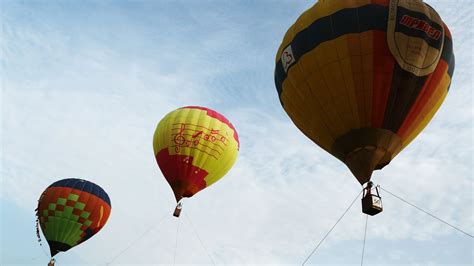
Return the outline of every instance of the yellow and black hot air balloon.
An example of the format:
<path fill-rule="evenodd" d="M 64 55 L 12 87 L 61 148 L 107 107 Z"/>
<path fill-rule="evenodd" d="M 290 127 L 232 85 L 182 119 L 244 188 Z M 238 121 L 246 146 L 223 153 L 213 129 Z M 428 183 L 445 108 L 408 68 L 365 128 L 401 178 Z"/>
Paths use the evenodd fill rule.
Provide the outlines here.
<path fill-rule="evenodd" d="M 345 163 L 361 184 L 369 182 L 373 171 L 384 167 L 423 130 L 440 106 L 448 92 L 454 69 L 454 60 L 452 39 L 449 30 L 435 10 L 421 0 L 320 0 L 300 16 L 287 32 L 276 56 L 275 83 L 282 106 L 295 124 L 305 135 L 325 150 Z"/>
<path fill-rule="evenodd" d="M 178 205 L 173 216 L 179 217 L 181 206 L 180 202 L 182 198 L 190 197 L 216 182 L 228 172 L 236 161 L 239 149 L 239 140 L 237 132 L 233 125 L 222 115 L 215 111 L 208 108 L 196 106 L 189 106 L 174 110 L 165 116 L 158 124 L 153 139 L 153 146 L 156 160 L 165 178 L 173 190 Z"/>

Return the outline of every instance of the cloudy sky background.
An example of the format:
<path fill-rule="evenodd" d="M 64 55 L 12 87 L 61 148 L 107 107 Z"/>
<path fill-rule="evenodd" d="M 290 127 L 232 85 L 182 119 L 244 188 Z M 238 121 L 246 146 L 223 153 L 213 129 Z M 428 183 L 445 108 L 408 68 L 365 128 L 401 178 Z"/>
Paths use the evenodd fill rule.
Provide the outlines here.
<path fill-rule="evenodd" d="M 294 126 L 280 105 L 273 81 L 274 55 L 286 30 L 313 1 L 68 1 L 21 1 L 1 0 L 1 130 L 0 265 L 45 265 L 48 260 L 46 242 L 43 249 L 36 242 L 34 209 L 43 190 L 54 181 L 67 177 L 80 177 L 97 183 L 107 191 L 112 200 L 112 215 L 103 230 L 85 243 L 58 255 L 58 265 L 179 264 L 184 263 L 215 264 L 300 264 L 358 194 L 360 185 L 344 165 L 311 142 Z M 454 78 L 447 99 L 429 126 L 383 171 L 374 173 L 373 181 L 473 235 L 473 100 L 472 87 L 473 7 L 470 1 L 430 0 L 429 4 L 437 10 L 453 34 L 456 63 Z M 184 202 L 183 216 L 178 220 L 170 215 L 175 206 L 173 194 L 158 168 L 153 155 L 152 138 L 157 122 L 171 110 L 188 105 L 207 106 L 224 114 L 238 130 L 241 141 L 241 150 L 234 168 L 219 182 Z M 384 213 L 369 218 L 364 265 L 471 265 L 473 261 L 473 240 L 383 192 Z M 337 265 L 360 264 L 365 218 L 358 200 L 308 263 Z"/>

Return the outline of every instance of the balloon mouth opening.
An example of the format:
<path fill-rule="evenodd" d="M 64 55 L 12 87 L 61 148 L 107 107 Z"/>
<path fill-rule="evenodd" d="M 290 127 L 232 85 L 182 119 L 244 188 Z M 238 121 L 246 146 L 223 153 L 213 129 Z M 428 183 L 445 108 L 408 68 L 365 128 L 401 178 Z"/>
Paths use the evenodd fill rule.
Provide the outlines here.
<path fill-rule="evenodd" d="M 346 164 L 358 181 L 362 185 L 370 181 L 373 171 L 377 169 L 381 169 L 391 161 L 402 148 L 402 142 L 399 136 L 389 130 L 373 128 L 363 128 L 359 129 L 353 129 L 336 139 L 332 147 L 332 154 Z"/>
<path fill-rule="evenodd" d="M 168 181 L 172 189 L 175 196 L 176 202 L 178 203 L 184 198 L 188 198 L 192 197 L 195 193 L 192 192 L 189 188 L 190 186 L 189 181 L 185 180 L 177 180 L 173 182 Z"/>
<path fill-rule="evenodd" d="M 177 203 L 182 202 L 183 199 L 185 198 L 189 198 L 193 196 L 194 194 L 190 192 L 185 192 L 183 193 L 178 193 L 180 194 L 175 193 L 175 198 Z"/>
<path fill-rule="evenodd" d="M 53 257 L 60 252 L 64 252 L 70 249 L 72 247 L 69 245 L 61 242 L 55 241 L 49 241 L 48 239 L 48 244 L 50 248 L 51 257 Z"/>

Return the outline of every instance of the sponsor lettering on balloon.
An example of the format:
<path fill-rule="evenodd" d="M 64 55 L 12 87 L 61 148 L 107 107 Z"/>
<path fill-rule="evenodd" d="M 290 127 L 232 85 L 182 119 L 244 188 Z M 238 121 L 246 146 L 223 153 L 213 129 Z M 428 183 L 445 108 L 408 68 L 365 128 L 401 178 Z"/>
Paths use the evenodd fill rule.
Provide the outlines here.
<path fill-rule="evenodd" d="M 441 37 L 442 33 L 441 31 L 433 27 L 427 22 L 423 20 L 407 15 L 404 15 L 400 20 L 400 24 L 401 24 L 410 28 L 411 28 L 423 31 L 431 38 L 435 40 L 437 40 Z"/>

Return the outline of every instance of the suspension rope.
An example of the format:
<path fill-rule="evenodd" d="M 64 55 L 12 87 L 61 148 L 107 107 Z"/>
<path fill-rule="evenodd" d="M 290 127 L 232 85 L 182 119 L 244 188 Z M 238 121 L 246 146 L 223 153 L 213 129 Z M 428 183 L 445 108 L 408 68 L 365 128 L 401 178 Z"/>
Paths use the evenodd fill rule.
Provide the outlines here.
<path fill-rule="evenodd" d="M 43 245 L 40 245 L 43 252 L 47 258 L 51 258 L 50 253 L 49 255 L 46 249 L 45 249 Z"/>
<path fill-rule="evenodd" d="M 41 249 L 47 258 L 52 258 L 49 253 L 45 248 L 44 245 L 43 246 L 41 242 L 40 245 Z"/>
<path fill-rule="evenodd" d="M 213 265 L 216 265 L 212 257 L 208 251 L 206 247 L 201 239 L 199 235 L 195 229 L 194 226 L 191 221 L 190 217 L 189 217 L 186 212 L 185 215 L 188 221 L 191 226 L 191 227 L 195 234 L 201 244 L 201 245 L 205 251 L 207 255 L 211 261 Z"/>
<path fill-rule="evenodd" d="M 332 227 L 320 241 L 317 245 L 309 255 L 304 261 L 302 264 L 304 266 L 305 264 L 314 253 L 315 253 L 322 243 L 328 236 L 336 226 L 342 219 L 350 209 L 353 205 L 357 199 L 358 199 L 362 192 L 362 190 L 361 190 L 354 199 L 341 216 Z"/>
<path fill-rule="evenodd" d="M 173 261 L 173 266 L 175 265 L 176 256 L 177 252 L 178 244 L 178 240 L 179 230 L 180 220 L 178 217 L 178 220 L 176 234 L 175 247 Z"/>
<path fill-rule="evenodd" d="M 363 265 L 364 255 L 366 240 L 367 228 L 368 220 L 368 216 L 366 213 L 365 226 L 364 235 L 362 251 L 361 262 L 361 266 Z"/>
<path fill-rule="evenodd" d="M 389 191 L 382 187 L 380 187 L 380 188 L 394 197 L 407 204 L 430 216 L 435 219 L 445 224 L 462 233 L 472 238 L 474 238 L 474 236 L 453 225 L 432 214 L 417 206 L 398 196 Z"/>
<path fill-rule="evenodd" d="M 137 242 L 140 240 L 151 231 L 163 222 L 168 215 L 167 213 L 160 218 L 159 222 L 149 227 L 144 233 L 134 240 L 124 249 L 113 258 L 110 262 L 106 263 L 106 265 L 110 265 L 119 257 L 123 254 L 129 249 Z"/>

